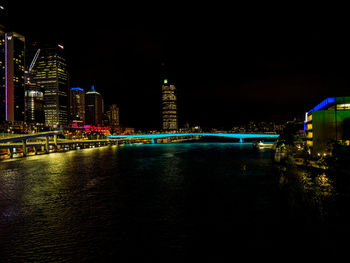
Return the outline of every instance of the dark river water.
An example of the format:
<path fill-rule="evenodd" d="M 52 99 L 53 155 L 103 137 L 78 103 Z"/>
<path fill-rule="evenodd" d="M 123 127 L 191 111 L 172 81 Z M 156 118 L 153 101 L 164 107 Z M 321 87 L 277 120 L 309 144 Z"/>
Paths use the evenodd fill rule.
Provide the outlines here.
<path fill-rule="evenodd" d="M 114 146 L 35 156 L 19 159 L 0 161 L 0 262 L 110 262 L 119 260 L 126 262 L 137 259 L 141 262 L 151 258 L 153 262 L 208 261 L 217 262 L 225 258 L 238 259 L 239 255 L 246 258 L 284 255 L 284 259 L 303 253 L 322 255 L 337 255 L 347 250 L 348 242 L 341 239 L 350 235 L 349 220 L 338 221 L 342 218 L 337 212 L 328 212 L 336 193 L 325 177 L 319 176 L 315 179 L 318 183 L 299 183 L 292 186 L 285 183 L 286 179 L 277 172 L 269 149 L 260 151 L 253 149 L 251 144 L 217 143 L 184 143 L 180 144 L 154 144 Z"/>

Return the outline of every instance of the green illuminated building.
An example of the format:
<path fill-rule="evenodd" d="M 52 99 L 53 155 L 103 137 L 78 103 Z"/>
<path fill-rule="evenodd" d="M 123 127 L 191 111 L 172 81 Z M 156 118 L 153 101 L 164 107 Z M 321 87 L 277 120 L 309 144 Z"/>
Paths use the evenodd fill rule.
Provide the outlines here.
<path fill-rule="evenodd" d="M 332 97 L 326 99 L 306 113 L 305 125 L 307 145 L 311 148 L 313 153 L 325 153 L 329 147 L 331 143 L 336 142 L 349 145 L 350 135 L 350 97 Z"/>

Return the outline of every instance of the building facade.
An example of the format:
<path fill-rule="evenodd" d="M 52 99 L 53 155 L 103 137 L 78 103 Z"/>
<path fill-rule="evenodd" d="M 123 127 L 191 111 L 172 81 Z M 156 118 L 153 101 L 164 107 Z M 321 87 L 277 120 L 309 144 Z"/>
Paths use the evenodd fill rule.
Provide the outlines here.
<path fill-rule="evenodd" d="M 75 123 L 79 125 L 84 125 L 85 123 L 85 94 L 84 89 L 83 89 L 79 87 L 74 87 L 70 89 L 70 120 L 72 124 Z"/>
<path fill-rule="evenodd" d="M 113 104 L 109 106 L 109 111 L 108 109 L 107 115 L 109 123 L 109 125 L 113 127 L 118 126 L 120 125 L 119 120 L 119 109 L 117 105 L 115 104 Z"/>
<path fill-rule="evenodd" d="M 43 87 L 34 83 L 32 83 L 28 81 L 26 84 L 25 97 L 25 120 L 27 123 L 38 124 L 42 124 L 42 126 L 45 122 L 44 107 L 44 96 Z"/>
<path fill-rule="evenodd" d="M 350 97 L 332 97 L 324 99 L 322 102 L 306 113 L 305 123 L 306 139 L 306 144 L 311 148 L 313 153 L 318 153 L 327 151 L 331 143 L 335 142 L 349 144 L 350 140 Z"/>
<path fill-rule="evenodd" d="M 6 58 L 5 53 L 5 27 L 1 25 L 0 26 L 0 122 L 2 122 L 6 121 L 6 76 L 5 71 L 6 73 L 5 66 L 6 65 L 5 58 Z"/>
<path fill-rule="evenodd" d="M 68 120 L 68 74 L 66 61 L 63 46 L 59 45 L 55 45 L 51 46 L 44 46 L 38 49 L 36 61 L 31 70 L 30 75 L 31 80 L 39 85 L 44 87 L 44 101 L 45 125 L 51 127 L 67 126 Z"/>
<path fill-rule="evenodd" d="M 96 92 L 94 86 L 92 85 L 90 91 L 86 92 L 85 97 L 85 120 L 86 124 L 91 125 L 101 125 L 103 124 L 104 114 L 104 106 L 103 99 L 100 93 Z"/>
<path fill-rule="evenodd" d="M 164 81 L 162 85 L 162 129 L 165 131 L 173 131 L 178 130 L 177 104 L 176 89 L 175 85 L 169 84 L 167 79 L 164 79 Z"/>
<path fill-rule="evenodd" d="M 25 37 L 15 32 L 6 32 L 4 28 L 0 26 L 0 121 L 17 122 L 23 122 L 25 118 L 24 100 L 25 90 L 25 80 L 24 76 L 25 58 Z"/>

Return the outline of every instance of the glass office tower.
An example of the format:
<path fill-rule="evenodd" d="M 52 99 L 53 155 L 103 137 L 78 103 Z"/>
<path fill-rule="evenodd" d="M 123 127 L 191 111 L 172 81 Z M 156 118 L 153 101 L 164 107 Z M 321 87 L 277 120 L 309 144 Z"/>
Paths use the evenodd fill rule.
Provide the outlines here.
<path fill-rule="evenodd" d="M 51 127 L 57 127 L 66 126 L 68 122 L 68 75 L 66 61 L 64 53 L 64 47 L 60 45 L 56 45 L 52 46 L 47 46 L 41 47 L 35 64 L 31 70 L 30 74 L 31 80 L 39 85 L 44 87 L 44 101 L 45 125 Z"/>
<path fill-rule="evenodd" d="M 25 50 L 25 37 L 15 32 L 6 32 L 3 27 L 0 27 L 0 120 L 12 122 L 18 121 L 23 122 L 25 117 L 24 104 L 25 83 L 24 74 Z"/>
<path fill-rule="evenodd" d="M 115 126 L 119 126 L 119 109 L 117 105 L 115 104 L 111 104 L 107 113 L 108 118 L 109 122 L 109 125 L 113 127 Z"/>
<path fill-rule="evenodd" d="M 5 92 L 6 87 L 5 84 L 6 83 L 5 78 L 5 64 L 6 66 L 5 57 L 5 33 L 5 29 L 1 24 L 0 27 L 0 122 L 2 122 L 6 120 L 5 107 L 6 103 Z"/>
<path fill-rule="evenodd" d="M 86 92 L 85 97 L 85 120 L 86 124 L 91 125 L 102 125 L 103 121 L 104 111 L 104 106 L 103 99 L 100 93 L 96 92 L 94 87 L 92 84 L 90 91 Z"/>
<path fill-rule="evenodd" d="M 42 124 L 43 125 L 45 121 L 44 110 L 44 98 L 43 87 L 40 86 L 35 83 L 26 82 L 25 101 L 25 113 L 26 111 L 25 121 L 28 123 L 38 124 Z"/>
<path fill-rule="evenodd" d="M 79 87 L 74 87 L 70 89 L 70 119 L 72 124 L 75 123 L 78 125 L 84 125 L 85 123 L 85 94 L 84 89 L 83 89 Z"/>

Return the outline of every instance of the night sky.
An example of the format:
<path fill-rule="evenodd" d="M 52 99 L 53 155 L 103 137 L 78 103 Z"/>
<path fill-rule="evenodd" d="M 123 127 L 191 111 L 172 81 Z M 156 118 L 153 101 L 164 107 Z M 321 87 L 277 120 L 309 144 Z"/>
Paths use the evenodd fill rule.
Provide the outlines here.
<path fill-rule="evenodd" d="M 113 103 L 119 104 L 122 124 L 138 128 L 160 128 L 161 63 L 165 63 L 168 69 L 169 80 L 175 84 L 178 90 L 179 122 L 181 127 L 185 122 L 204 127 L 230 128 L 237 123 L 253 120 L 282 122 L 296 118 L 302 120 L 306 111 L 325 98 L 332 96 L 349 96 L 350 44 L 347 17 L 338 10 L 324 12 L 314 6 L 308 10 L 303 6 L 255 6 L 251 2 L 244 6 L 227 6 L 211 3 L 207 7 L 202 3 L 192 4 L 177 2 L 167 2 L 140 6 L 136 1 L 127 6 L 118 2 L 96 1 L 91 3 L 75 1 L 74 5 L 66 1 L 11 1 L 7 4 L 6 24 L 14 30 L 25 35 L 28 40 L 55 41 L 64 45 L 67 54 L 72 87 L 79 86 L 87 90 L 92 84 L 103 95 L 106 105 Z"/>

